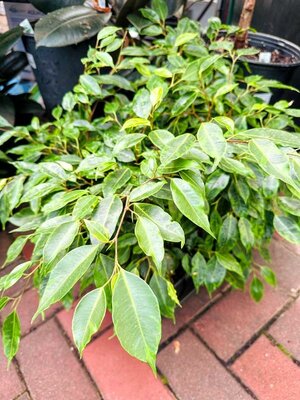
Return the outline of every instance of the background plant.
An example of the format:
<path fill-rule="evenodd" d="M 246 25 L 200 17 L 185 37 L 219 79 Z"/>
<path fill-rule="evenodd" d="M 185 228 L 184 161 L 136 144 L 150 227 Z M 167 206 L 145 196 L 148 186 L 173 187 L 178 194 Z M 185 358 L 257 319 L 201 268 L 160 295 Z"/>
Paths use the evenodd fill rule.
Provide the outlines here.
<path fill-rule="evenodd" d="M 300 185 L 299 130 L 292 119 L 300 113 L 284 101 L 271 105 L 265 104 L 257 94 L 283 85 L 257 76 L 243 77 L 239 69 L 240 59 L 254 49 L 234 50 L 234 43 L 228 39 L 219 40 L 219 30 L 224 28 L 218 19 L 212 19 L 204 39 L 196 22 L 183 18 L 174 29 L 164 24 L 168 13 L 165 2 L 156 0 L 153 9 L 141 9 L 141 18 L 125 31 L 111 26 L 100 31 L 96 47 L 91 49 L 84 60 L 85 70 L 73 92 L 65 96 L 62 105 L 53 110 L 53 121 L 43 124 L 35 117 L 30 126 L 7 129 L 0 137 L 1 144 L 13 137 L 17 142 L 10 155 L 16 157 L 17 176 L 0 181 L 0 216 L 3 226 L 9 221 L 18 227 L 14 230 L 20 234 L 9 249 L 5 265 L 15 260 L 28 240 L 35 244 L 32 260 L 22 264 L 0 279 L 1 307 L 11 307 L 11 313 L 3 323 L 4 351 L 9 360 L 15 355 L 19 345 L 20 325 L 17 309 L 22 293 L 12 298 L 4 292 L 23 277 L 28 282 L 32 279 L 40 294 L 40 302 L 35 317 L 59 300 L 68 308 L 73 300 L 73 288 L 79 282 L 81 293 L 92 287 L 76 307 L 73 323 L 74 342 L 81 353 L 99 327 L 107 309 L 111 311 L 116 334 L 126 351 L 155 368 L 155 359 L 161 335 L 161 315 L 172 319 L 178 302 L 173 278 L 184 270 L 193 280 L 197 291 L 203 285 L 211 293 L 227 281 L 235 288 L 244 289 L 246 281 L 250 279 L 250 292 L 255 301 L 259 301 L 263 295 L 263 281 L 276 286 L 276 277 L 268 265 L 252 263 L 252 250 L 256 248 L 267 262 L 269 258 L 267 246 L 275 230 L 292 243 L 300 243 L 299 210 Z M 119 55 L 116 60 L 108 53 L 117 51 Z"/>

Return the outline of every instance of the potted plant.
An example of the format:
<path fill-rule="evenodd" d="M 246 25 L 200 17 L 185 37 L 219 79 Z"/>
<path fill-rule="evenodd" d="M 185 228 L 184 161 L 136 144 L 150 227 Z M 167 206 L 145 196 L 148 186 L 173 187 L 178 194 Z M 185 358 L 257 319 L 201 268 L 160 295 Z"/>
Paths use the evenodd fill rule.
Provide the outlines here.
<path fill-rule="evenodd" d="M 9 249 L 5 265 L 16 259 L 28 241 L 35 245 L 31 260 L 18 266 L 0 279 L 1 307 L 11 308 L 3 324 L 3 341 L 5 354 L 10 360 L 18 350 L 20 331 L 18 308 L 22 293 L 11 298 L 6 291 L 22 277 L 29 285 L 32 278 L 40 296 L 40 302 L 34 318 L 58 301 L 68 304 L 75 285 L 80 284 L 81 299 L 76 308 L 73 321 L 74 342 L 81 353 L 99 327 L 107 309 L 112 312 L 115 333 L 126 351 L 155 369 L 155 359 L 161 336 L 161 315 L 172 319 L 179 300 L 174 285 L 175 271 L 185 271 L 193 280 L 196 290 L 203 285 L 211 293 L 226 282 L 235 288 L 244 289 L 246 282 L 250 280 L 250 294 L 258 302 L 263 296 L 264 282 L 276 286 L 276 276 L 267 263 L 252 264 L 252 249 L 257 249 L 266 261 L 270 258 L 267 247 L 275 230 L 292 243 L 300 243 L 299 214 L 300 193 L 299 130 L 292 118 L 300 112 L 284 101 L 270 106 L 256 96 L 256 92 L 269 91 L 269 81 L 257 76 L 248 76 L 241 82 L 233 67 L 241 55 L 231 46 L 222 53 L 215 50 L 218 29 L 213 19 L 208 30 L 211 40 L 208 45 L 202 38 L 198 23 L 185 18 L 179 21 L 176 27 L 167 26 L 165 22 L 168 12 L 165 1 L 153 0 L 151 9 L 143 9 L 141 18 L 151 22 L 151 30 L 158 35 L 149 42 L 143 35 L 143 25 L 140 20 L 139 38 L 128 40 L 130 30 L 109 26 L 102 29 L 97 36 L 97 44 L 83 61 L 85 70 L 73 92 L 66 94 L 62 103 L 53 110 L 53 121 L 42 125 L 36 117 L 26 129 L 13 128 L 1 135 L 3 141 L 13 138 L 25 140 L 28 144 L 18 145 L 9 153 L 18 155 L 16 176 L 0 181 L 0 218 L 3 225 L 8 221 L 14 224 L 19 235 Z M 113 43 L 121 47 L 120 56 L 115 61 L 108 50 Z M 132 82 L 124 77 L 124 71 L 135 71 L 136 79 Z M 103 115 L 94 114 L 98 103 L 104 104 Z"/>
<path fill-rule="evenodd" d="M 235 43 L 236 49 L 244 49 L 251 46 L 259 50 L 258 54 L 248 56 L 247 61 L 252 73 L 264 76 L 268 78 L 277 80 L 285 84 L 289 83 L 293 74 L 300 66 L 300 50 L 299 46 L 284 39 L 274 36 L 262 33 L 250 32 L 250 28 L 256 4 L 256 0 L 245 0 L 242 10 L 239 23 L 240 32 L 236 34 Z"/>

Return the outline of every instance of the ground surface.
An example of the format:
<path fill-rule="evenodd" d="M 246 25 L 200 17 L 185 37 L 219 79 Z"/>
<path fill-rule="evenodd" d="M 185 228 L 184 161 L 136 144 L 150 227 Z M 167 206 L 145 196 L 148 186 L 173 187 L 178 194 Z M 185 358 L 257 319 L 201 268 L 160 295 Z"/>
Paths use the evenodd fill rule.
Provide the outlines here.
<path fill-rule="evenodd" d="M 28 288 L 19 307 L 23 334 L 19 352 L 8 373 L 1 348 L 0 355 L 0 400 L 92 400 L 96 399 L 113 400 L 246 400 L 250 399 L 269 400 L 300 400 L 300 297 L 300 250 L 276 238 L 271 245 L 274 268 L 278 274 L 279 285 L 277 289 L 268 289 L 264 300 L 258 305 L 251 301 L 247 293 L 229 291 L 225 289 L 210 300 L 204 291 L 197 295 L 191 294 L 177 314 L 177 323 L 174 327 L 171 321 L 163 320 L 163 337 L 158 359 L 159 379 L 155 379 L 148 367 L 132 358 L 123 351 L 113 335 L 110 315 L 106 316 L 102 329 L 87 348 L 81 361 L 72 343 L 71 330 L 72 311 L 68 312 L 56 307 L 49 310 L 44 321 L 39 320 L 31 327 L 30 321 L 38 302 L 36 292 Z M 0 236 L 0 265 L 11 239 L 7 234 L 2 232 Z"/>

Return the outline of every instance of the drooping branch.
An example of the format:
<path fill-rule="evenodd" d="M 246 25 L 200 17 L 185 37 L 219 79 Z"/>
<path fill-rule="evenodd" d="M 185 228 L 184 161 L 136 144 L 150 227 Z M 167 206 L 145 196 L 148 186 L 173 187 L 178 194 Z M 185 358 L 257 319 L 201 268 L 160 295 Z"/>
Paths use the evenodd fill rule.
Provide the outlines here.
<path fill-rule="evenodd" d="M 236 48 L 241 48 L 245 47 L 248 35 L 248 31 L 251 25 L 252 20 L 254 12 L 256 1 L 257 0 L 245 0 L 239 22 L 239 27 L 242 31 L 241 33 L 236 36 L 235 45 Z"/>

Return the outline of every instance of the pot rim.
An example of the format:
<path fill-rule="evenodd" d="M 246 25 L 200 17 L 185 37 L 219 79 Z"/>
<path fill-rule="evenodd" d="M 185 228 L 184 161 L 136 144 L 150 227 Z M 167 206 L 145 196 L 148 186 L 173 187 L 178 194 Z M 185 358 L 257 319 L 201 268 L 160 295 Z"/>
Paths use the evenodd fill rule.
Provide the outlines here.
<path fill-rule="evenodd" d="M 291 63 L 271 63 L 273 62 L 266 63 L 255 60 L 248 59 L 243 57 L 242 60 L 245 61 L 250 64 L 264 66 L 268 66 L 276 68 L 291 68 L 299 67 L 300 65 L 300 46 L 299 46 L 294 43 L 280 37 L 264 33 L 258 32 L 249 32 L 250 45 L 251 43 L 251 39 L 257 37 L 257 38 L 266 39 L 274 43 L 274 49 L 279 48 L 280 50 L 280 43 L 284 44 L 287 48 L 291 48 L 292 49 L 296 52 L 298 53 L 298 61 Z"/>

